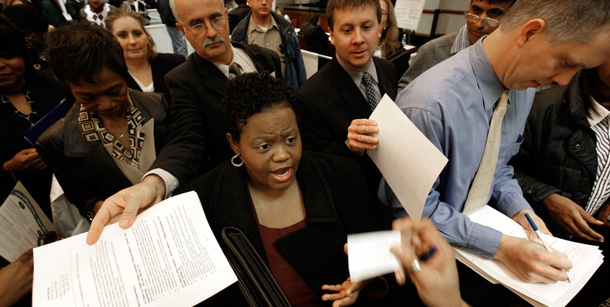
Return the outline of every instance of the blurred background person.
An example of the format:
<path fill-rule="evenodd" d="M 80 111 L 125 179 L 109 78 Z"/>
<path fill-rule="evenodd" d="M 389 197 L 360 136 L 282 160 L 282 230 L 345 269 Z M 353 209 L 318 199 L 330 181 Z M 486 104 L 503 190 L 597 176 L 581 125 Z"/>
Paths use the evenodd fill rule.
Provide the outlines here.
<path fill-rule="evenodd" d="M 0 152 L 0 160 L 2 164 L 2 188 L 6 197 L 17 181 L 21 181 L 25 187 L 47 215 L 51 219 L 50 198 L 51 173 L 35 148 L 23 138 L 23 133 L 29 129 L 41 118 L 54 108 L 66 94 L 65 88 L 54 79 L 50 79 L 34 70 L 28 62 L 25 37 L 8 18 L 0 14 L 0 70 L 0 137 L 3 143 Z"/>
<path fill-rule="evenodd" d="M 58 1 L 64 1 L 62 0 L 41 0 L 40 2 L 41 10 L 48 19 L 50 24 L 54 27 L 58 27 L 68 22 L 67 21 L 63 14 L 62 9 Z"/>
<path fill-rule="evenodd" d="M 161 18 L 161 20 L 166 27 L 166 30 L 171 39 L 173 52 L 176 54 L 182 55 L 184 58 L 188 58 L 188 53 L 185 38 L 177 27 L 176 24 L 177 22 L 172 11 L 170 7 L 169 0 L 158 0 L 158 8 L 157 8 Z"/>
<path fill-rule="evenodd" d="M 230 10 L 228 13 L 230 32 L 230 34 L 233 30 L 241 20 L 251 12 L 250 8 L 247 4 L 247 0 L 236 0 L 237 7 Z"/>
<path fill-rule="evenodd" d="M 120 190 L 140 182 L 168 140 L 170 121 L 167 102 L 161 95 L 128 89 L 126 80 L 129 75 L 121 46 L 109 31 L 85 21 L 80 21 L 59 28 L 48 34 L 47 49 L 50 64 L 57 76 L 68 84 L 76 101 L 63 120 L 56 122 L 41 135 L 36 145 L 41 156 L 53 171 L 71 203 L 78 207 L 82 216 L 92 219 L 103 200 Z"/>
<path fill-rule="evenodd" d="M 380 26 L 381 37 L 379 40 L 379 44 L 374 55 L 385 59 L 397 52 L 401 48 L 401 44 L 399 40 L 399 31 L 393 5 L 391 1 L 387 0 L 379 0 L 381 8 L 381 28 Z"/>
<path fill-rule="evenodd" d="M 53 73 L 46 60 L 44 49 L 46 37 L 49 27 L 48 19 L 37 9 L 28 5 L 14 5 L 7 8 L 4 13 L 22 32 L 25 36 L 27 47 L 27 60 L 33 70 L 37 71 L 49 78 L 55 78 Z"/>
<path fill-rule="evenodd" d="M 170 94 L 164 82 L 164 76 L 171 70 L 185 61 L 183 55 L 175 54 L 157 53 L 154 48 L 155 44 L 152 38 L 146 30 L 143 16 L 135 11 L 122 7 L 111 11 L 105 19 L 106 27 L 117 39 L 123 49 L 123 55 L 128 69 L 129 75 L 126 79 L 128 87 L 145 92 L 154 92 Z"/>
<path fill-rule="evenodd" d="M 66 0 L 65 6 L 68 13 L 71 16 L 72 20 L 78 20 L 82 18 L 79 14 L 80 10 L 85 6 L 85 0 Z"/>
<path fill-rule="evenodd" d="M 286 15 L 284 8 L 278 7 L 277 7 L 275 12 L 279 15 L 285 17 L 283 18 L 290 22 L 291 22 L 290 17 L 287 13 Z"/>
<path fill-rule="evenodd" d="M 106 17 L 110 11 L 118 7 L 108 3 L 105 3 L 101 0 L 89 0 L 89 3 L 84 6 L 79 12 L 80 18 L 78 19 L 83 19 L 96 24 L 103 27 L 105 26 L 104 21 Z"/>
<path fill-rule="evenodd" d="M 312 14 L 308 22 L 304 22 L 301 26 L 300 30 L 300 34 L 304 35 L 308 50 L 320 54 L 331 56 L 328 46 L 329 42 L 329 37 L 323 29 L 319 26 L 320 16 L 316 13 L 312 13 Z"/>
<path fill-rule="evenodd" d="M 121 3 L 120 7 L 126 8 L 134 11 L 142 15 L 144 19 L 146 25 L 148 25 L 150 21 L 150 18 L 148 14 L 147 6 L 145 2 L 140 0 L 126 0 Z"/>

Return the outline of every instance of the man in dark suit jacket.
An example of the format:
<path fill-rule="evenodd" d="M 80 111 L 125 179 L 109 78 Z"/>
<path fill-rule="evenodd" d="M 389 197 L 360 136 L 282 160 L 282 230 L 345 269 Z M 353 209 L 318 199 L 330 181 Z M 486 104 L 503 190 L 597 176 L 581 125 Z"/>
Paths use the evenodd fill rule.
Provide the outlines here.
<path fill-rule="evenodd" d="M 305 149 L 357 158 L 363 167 L 373 192 L 377 191 L 381 175 L 369 157 L 363 154 L 366 149 L 376 149 L 377 139 L 367 135 L 378 131 L 376 123 L 367 119 L 384 93 L 394 100 L 396 96 L 397 86 L 394 66 L 389 61 L 372 57 L 379 39 L 378 28 L 380 17 L 379 1 L 367 0 L 359 7 L 349 1 L 338 1 L 330 0 L 327 6 L 327 14 L 330 28 L 331 42 L 336 48 L 336 57 L 308 80 L 297 93 L 302 113 L 301 133 Z M 372 80 L 370 88 L 364 84 L 367 73 Z"/>
<path fill-rule="evenodd" d="M 229 11 L 228 13 L 230 32 L 233 32 L 233 30 L 241 20 L 245 18 L 251 11 L 250 7 L 247 5 L 247 1 L 245 0 L 236 0 L 237 7 Z"/>
<path fill-rule="evenodd" d="M 169 0 L 177 21 L 177 26 L 196 51 L 189 56 L 188 60 L 167 74 L 165 79 L 172 98 L 170 112 L 173 120 L 170 126 L 170 140 L 166 146 L 172 150 L 162 151 L 151 168 L 151 172 L 168 172 L 177 178 L 163 176 L 165 186 L 149 185 L 145 178 L 142 183 L 123 190 L 106 200 L 102 206 L 107 208 L 110 213 L 94 217 L 88 238 L 88 243 L 94 243 L 101 233 L 102 227 L 113 217 L 122 214 L 121 226 L 126 227 L 130 226 L 139 210 L 162 200 L 162 194 L 166 197 L 180 184 L 210 169 L 233 155 L 225 136 L 228 129 L 222 119 L 221 111 L 225 85 L 228 79 L 240 73 L 255 72 L 269 73 L 281 78 L 281 68 L 279 57 L 272 51 L 256 46 L 230 43 L 227 11 L 221 0 Z M 199 158 L 197 162 L 183 163 L 175 163 L 175 159 L 181 155 L 187 156 L 191 162 L 195 156 Z M 171 170 L 176 170 L 181 176 L 173 174 Z"/>
<path fill-rule="evenodd" d="M 218 63 L 206 59 L 193 52 L 186 62 L 168 73 L 165 78 L 168 87 L 172 98 L 172 116 L 177 119 L 184 118 L 180 126 L 175 128 L 184 132 L 178 134 L 185 137 L 185 142 L 189 139 L 188 135 L 199 133 L 204 136 L 204 153 L 203 170 L 207 171 L 234 155 L 234 153 L 227 142 L 226 135 L 228 128 L 222 117 L 222 100 L 224 96 L 225 86 L 229 78 L 217 67 Z M 281 68 L 278 55 L 267 49 L 254 45 L 246 45 L 238 43 L 232 43 L 232 51 L 238 48 L 250 58 L 258 72 L 271 73 L 275 72 L 276 76 L 281 77 Z M 192 116 L 193 112 L 198 116 Z"/>

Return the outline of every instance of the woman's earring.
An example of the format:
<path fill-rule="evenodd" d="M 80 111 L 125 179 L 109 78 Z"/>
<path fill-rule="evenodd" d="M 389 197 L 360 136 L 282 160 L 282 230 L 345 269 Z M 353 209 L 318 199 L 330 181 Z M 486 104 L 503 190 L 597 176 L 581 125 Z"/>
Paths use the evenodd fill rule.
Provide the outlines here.
<path fill-rule="evenodd" d="M 231 159 L 231 164 L 235 167 L 241 167 L 243 164 L 243 162 L 240 156 L 236 154 Z"/>

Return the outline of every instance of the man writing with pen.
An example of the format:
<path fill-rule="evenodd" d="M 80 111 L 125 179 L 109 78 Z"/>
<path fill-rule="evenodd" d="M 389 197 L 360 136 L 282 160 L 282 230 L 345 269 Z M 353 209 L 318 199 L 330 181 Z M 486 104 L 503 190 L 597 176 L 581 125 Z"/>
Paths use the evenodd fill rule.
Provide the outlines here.
<path fill-rule="evenodd" d="M 570 0 L 518 0 L 503 18 L 497 30 L 449 59 L 435 66 L 417 78 L 398 95 L 396 102 L 401 109 L 428 139 L 449 158 L 449 162 L 433 186 L 427 199 L 423 215 L 428 216 L 451 244 L 502 262 L 516 275 L 525 281 L 548 283 L 568 280 L 565 271 L 573 266 L 563 253 L 546 251 L 540 243 L 510 236 L 471 221 L 465 213 L 473 211 L 488 203 L 517 222 L 526 229 L 532 230 L 525 217 L 528 212 L 543 233 L 550 234 L 544 223 L 534 212 L 523 196 L 521 189 L 513 177 L 513 168 L 506 162 L 519 151 L 526 120 L 531 107 L 536 87 L 554 82 L 565 86 L 579 69 L 596 67 L 610 57 L 610 1 L 580 0 L 577 7 Z M 466 276 L 471 270 L 465 269 L 460 272 L 463 296 L 471 303 L 488 304 L 492 297 L 482 294 L 479 286 L 490 288 L 485 281 L 469 284 L 480 276 Z M 381 197 L 387 201 L 399 216 L 405 214 L 400 204 L 386 184 Z M 378 140 L 370 135 L 359 138 L 374 148 Z M 379 129 L 374 125 L 360 128 L 361 132 L 374 133 Z"/>

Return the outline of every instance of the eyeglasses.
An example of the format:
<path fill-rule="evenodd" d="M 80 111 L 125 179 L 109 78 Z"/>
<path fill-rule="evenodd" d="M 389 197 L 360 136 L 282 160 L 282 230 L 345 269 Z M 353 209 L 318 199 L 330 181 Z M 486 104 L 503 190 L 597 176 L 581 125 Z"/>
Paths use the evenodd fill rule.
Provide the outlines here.
<path fill-rule="evenodd" d="M 489 27 L 494 28 L 498 27 L 500 23 L 500 21 L 491 18 L 485 17 L 486 18 L 482 18 L 482 19 L 484 23 L 486 23 Z M 476 23 L 477 22 L 481 20 L 481 18 L 477 15 L 466 12 L 465 11 L 464 15 L 468 22 Z"/>
<path fill-rule="evenodd" d="M 200 22 L 195 24 L 190 27 L 183 25 L 184 28 L 190 32 L 195 35 L 198 35 L 207 32 L 207 27 L 205 23 L 204 22 Z M 225 20 L 225 16 L 219 16 L 214 18 L 209 20 L 209 21 L 211 25 L 215 30 L 219 30 L 223 29 L 226 25 Z"/>
<path fill-rule="evenodd" d="M 386 11 L 382 9 L 381 11 L 381 15 L 384 16 L 388 16 L 388 13 Z"/>

